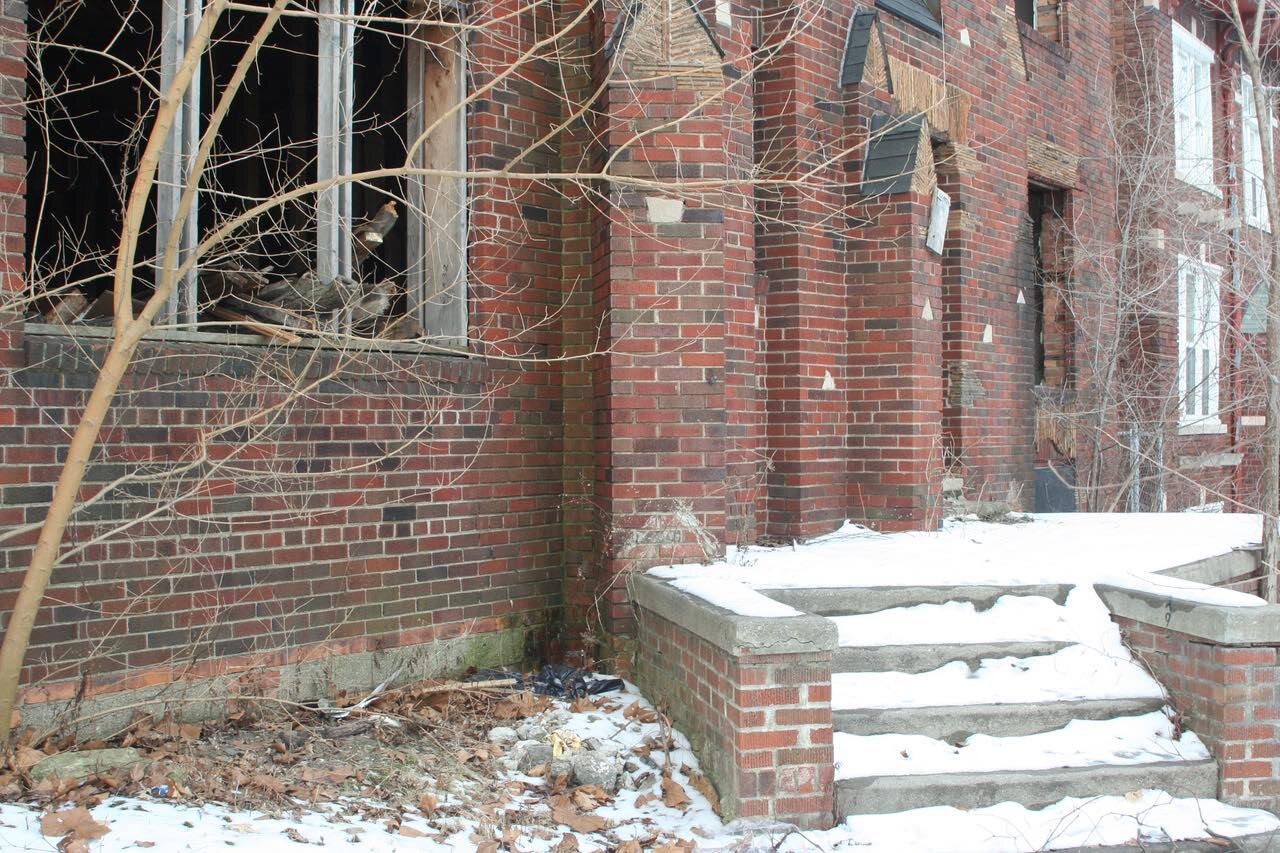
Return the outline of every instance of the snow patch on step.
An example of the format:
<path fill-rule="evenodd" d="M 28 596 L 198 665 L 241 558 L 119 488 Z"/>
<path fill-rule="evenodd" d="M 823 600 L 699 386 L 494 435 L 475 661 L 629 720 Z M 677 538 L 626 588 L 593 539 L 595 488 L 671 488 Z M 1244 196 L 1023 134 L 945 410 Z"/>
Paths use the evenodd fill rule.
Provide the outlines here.
<path fill-rule="evenodd" d="M 1021 658 L 984 659 L 975 671 L 962 661 L 955 661 L 926 673 L 866 672 L 833 674 L 833 709 L 859 709 L 912 708 L 982 704 L 1012 704 L 1086 700 L 1161 698 L 1165 695 L 1160 685 L 1125 653 L 1103 652 L 1076 644 L 1049 655 Z"/>
<path fill-rule="evenodd" d="M 967 644 L 1030 641 L 1057 641 L 1072 642 L 1078 639 L 1067 608 L 1045 597 L 1006 595 L 1001 597 L 987 610 L 979 611 L 972 602 L 952 601 L 941 604 L 926 604 L 892 608 L 868 614 L 832 617 L 839 631 L 839 645 L 847 647 L 947 644 Z"/>
<path fill-rule="evenodd" d="M 1200 761 L 1211 757 L 1197 735 L 1188 731 L 1177 733 L 1166 711 L 1156 712 L 1107 720 L 1075 720 L 1060 729 L 1030 735 L 1001 737 L 979 734 L 971 735 L 958 746 L 922 735 L 891 734 L 866 736 L 835 733 L 836 779 L 927 774 L 1046 770 L 1067 767 L 1131 765 L 1173 761 Z"/>
<path fill-rule="evenodd" d="M 1091 585 L 1102 583 L 1169 596 L 1174 599 L 1214 605 L 1252 607 L 1266 604 L 1256 596 L 1156 574 L 1166 569 L 1223 554 L 1261 542 L 1261 516 L 1252 514 L 1191 514 L 1180 513 L 1100 514 L 1069 513 L 1020 515 L 1027 523 L 1009 524 L 987 523 L 972 519 L 948 519 L 940 531 L 882 534 L 848 522 L 834 533 L 791 547 L 728 547 L 724 559 L 705 565 L 680 565 L 651 568 L 650 575 L 667 580 L 697 578 L 704 582 L 698 589 L 714 592 L 724 583 L 742 584 L 752 589 L 983 585 L 1014 586 L 1048 583 Z M 754 597 L 742 597 L 756 607 L 762 606 Z"/>
<path fill-rule="evenodd" d="M 1126 795 L 1066 799 L 1037 811 L 1011 802 L 968 811 L 949 807 L 937 807 L 878 815 L 853 816 L 831 831 L 804 833 L 805 850 L 857 849 L 860 853 L 1020 853 L 1080 847 L 1163 842 L 1199 839 L 1215 836 L 1234 837 L 1280 831 L 1280 819 L 1266 811 L 1233 807 L 1211 799 L 1175 798 L 1162 791 L 1143 790 Z"/>

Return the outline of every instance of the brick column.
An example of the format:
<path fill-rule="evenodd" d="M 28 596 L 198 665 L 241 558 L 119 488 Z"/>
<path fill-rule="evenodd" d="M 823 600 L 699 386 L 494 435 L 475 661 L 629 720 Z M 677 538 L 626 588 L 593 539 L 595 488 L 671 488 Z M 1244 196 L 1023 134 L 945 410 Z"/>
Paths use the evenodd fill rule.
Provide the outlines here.
<path fill-rule="evenodd" d="M 834 151 L 845 150 L 843 107 L 831 57 L 839 57 L 848 21 L 846 9 L 812 7 L 789 0 L 767 0 L 759 13 L 769 62 L 757 77 L 756 159 L 763 177 L 783 181 L 804 179 L 763 189 L 758 194 L 761 216 L 757 230 L 757 268 L 765 278 L 765 353 L 767 445 L 773 467 L 767 478 L 766 532 L 774 535 L 806 537 L 830 531 L 848 516 L 844 498 L 845 365 L 843 348 L 846 307 L 843 267 L 844 240 L 832 214 L 844 206 L 839 164 L 834 162 L 806 177 Z"/>
<path fill-rule="evenodd" d="M 596 318 L 605 350 L 595 364 L 595 497 L 601 513 L 602 620 L 607 632 L 629 633 L 631 615 L 622 578 L 628 570 L 660 564 L 705 560 L 720 553 L 725 529 L 725 238 L 723 186 L 698 187 L 698 180 L 721 181 L 726 175 L 726 136 L 720 103 L 707 94 L 721 85 L 720 57 L 685 6 L 668 19 L 636 22 L 626 50 L 637 79 L 611 87 L 603 111 L 606 168 L 612 177 L 607 211 L 602 214 L 594 278 Z M 671 68 L 678 60 L 687 73 L 676 79 L 652 79 L 656 69 Z M 648 27 L 670 27 L 669 40 L 651 45 Z M 711 64 L 713 75 L 688 71 Z"/>
<path fill-rule="evenodd" d="M 637 678 L 642 689 L 688 737 L 706 775 L 715 784 L 724 818 L 768 818 L 816 829 L 834 825 L 834 765 L 831 696 L 831 662 L 836 640 L 834 625 L 829 620 L 809 615 L 773 619 L 735 616 L 644 575 L 635 580 L 638 627 Z"/>
<path fill-rule="evenodd" d="M 1219 607 L 1178 602 L 1156 595 L 1100 587 L 1099 592 L 1108 604 L 1127 644 L 1164 687 L 1187 728 L 1199 735 L 1219 763 L 1219 798 L 1233 804 L 1276 811 L 1280 808 L 1280 673 L 1280 607 Z"/>
<path fill-rule="evenodd" d="M 850 248 L 850 314 L 848 322 L 849 392 L 849 501 L 853 515 L 882 530 L 933 529 L 940 520 L 942 379 L 941 276 L 939 258 L 923 246 L 932 195 L 914 190 L 869 201 L 865 207 L 873 224 L 862 228 Z"/>

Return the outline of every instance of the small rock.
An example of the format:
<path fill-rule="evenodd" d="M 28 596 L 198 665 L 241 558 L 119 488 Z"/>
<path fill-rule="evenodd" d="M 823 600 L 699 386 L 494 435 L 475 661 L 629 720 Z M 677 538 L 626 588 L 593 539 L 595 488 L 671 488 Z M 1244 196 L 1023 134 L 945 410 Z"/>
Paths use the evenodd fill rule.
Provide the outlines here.
<path fill-rule="evenodd" d="M 522 740 L 541 741 L 545 740 L 547 733 L 547 729 L 543 726 L 533 723 L 526 722 L 519 726 L 517 730 L 518 737 Z"/>
<path fill-rule="evenodd" d="M 515 743 L 519 738 L 516 730 L 510 727 L 504 726 L 499 726 L 490 730 L 488 734 L 488 740 L 493 743 L 501 745 Z"/>
<path fill-rule="evenodd" d="M 567 710 L 556 708 L 548 711 L 544 714 L 541 722 L 546 731 L 552 731 L 566 725 L 570 720 L 572 715 Z"/>
<path fill-rule="evenodd" d="M 563 758 L 558 759 L 554 759 L 548 764 L 546 773 L 544 778 L 548 780 L 553 780 L 563 776 L 566 780 L 572 778 L 573 774 L 573 767 L 572 762 Z"/>
<path fill-rule="evenodd" d="M 553 749 L 550 744 L 532 743 L 522 749 L 516 759 L 519 771 L 525 773 L 540 765 L 548 765 L 553 757 Z"/>
<path fill-rule="evenodd" d="M 601 752 L 610 755 L 616 755 L 623 751 L 623 746 L 616 741 L 592 737 L 583 742 L 586 747 L 591 750 Z"/>
<path fill-rule="evenodd" d="M 299 729 L 297 730 L 291 730 L 280 733 L 278 740 L 287 748 L 291 750 L 299 749 L 306 743 L 310 736 L 309 732 Z"/>
<path fill-rule="evenodd" d="M 40 760 L 29 770 L 33 780 L 38 781 L 56 775 L 60 780 L 83 779 L 95 774 L 108 772 L 130 767 L 143 759 L 141 753 L 136 748 L 109 748 L 59 753 Z"/>
<path fill-rule="evenodd" d="M 595 751 L 582 751 L 572 755 L 573 780 L 576 785 L 595 785 L 610 793 L 617 792 L 623 762 L 615 756 Z"/>

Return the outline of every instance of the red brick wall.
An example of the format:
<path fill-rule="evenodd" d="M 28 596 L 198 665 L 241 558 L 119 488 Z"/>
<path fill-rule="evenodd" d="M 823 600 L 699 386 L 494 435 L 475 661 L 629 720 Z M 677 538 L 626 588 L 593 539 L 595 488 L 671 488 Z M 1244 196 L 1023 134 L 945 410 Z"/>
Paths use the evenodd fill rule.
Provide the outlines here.
<path fill-rule="evenodd" d="M 561 366 L 395 354 L 357 359 L 338 370 L 336 353 L 174 341 L 144 345 L 104 429 L 81 496 L 137 466 L 170 467 L 191 455 L 203 431 L 230 423 L 256 403 L 279 398 L 277 383 L 334 372 L 266 429 L 248 437 L 238 430 L 213 441 L 212 458 L 279 472 L 273 477 L 216 474 L 210 487 L 122 536 L 92 541 L 127 512 L 162 503 L 171 488 L 134 483 L 76 518 L 65 540 L 78 548 L 57 568 L 34 634 L 24 680 L 54 697 L 250 667 L 267 669 L 304 658 L 392 648 L 508 629 L 527 633 L 531 649 L 541 647 L 541 627 L 558 620 L 563 572 L 562 498 L 565 431 Z M 583 245 L 560 242 L 562 218 L 575 222 L 573 202 L 546 185 L 498 180 L 472 182 L 471 323 L 475 335 L 511 352 L 560 353 L 562 334 L 572 321 L 531 324 L 530 318 L 556 317 L 563 300 L 561 248 L 572 276 L 582 266 Z M 39 523 L 103 351 L 101 340 L 23 333 L 21 323 L 8 320 L 0 341 L 0 525 Z M 546 63 L 531 63 L 471 107 L 470 153 L 474 167 L 493 169 L 557 125 L 563 105 L 552 89 L 560 76 Z M 477 86 L 508 68 L 521 40 L 490 32 L 472 40 L 470 62 Z M 36 535 L 31 529 L 0 543 L 0 611 L 10 608 Z M 9 108 L 0 140 L 6 211 L 22 215 L 20 133 Z M 6 218 L 7 287 L 20 287 L 21 227 Z M 538 146 L 524 162 L 534 172 L 559 170 L 561 157 L 552 146 Z M 5 61 L 6 91 L 21 90 L 20 65 Z M 7 36 L 21 29 L 21 6 L 1 23 Z M 570 328 L 578 346 L 584 337 L 581 323 Z M 477 18 L 505 11 L 477 7 Z M 17 48 L 7 38 L 2 49 L 11 58 Z"/>
<path fill-rule="evenodd" d="M 828 828 L 834 822 L 834 768 L 830 679 L 831 652 L 776 655 L 732 654 L 650 611 L 638 611 L 637 675 L 643 690 L 690 739 L 704 771 L 716 786 L 725 818 L 773 818 L 794 823 L 803 828 Z"/>
<path fill-rule="evenodd" d="M 1277 645 L 1247 646 L 1220 645 L 1122 617 L 1115 618 L 1129 647 L 1167 689 L 1174 707 L 1183 717 L 1186 725 L 1202 738 L 1220 764 L 1220 798 L 1228 802 L 1275 811 L 1280 805 L 1280 694 L 1277 679 Z"/>

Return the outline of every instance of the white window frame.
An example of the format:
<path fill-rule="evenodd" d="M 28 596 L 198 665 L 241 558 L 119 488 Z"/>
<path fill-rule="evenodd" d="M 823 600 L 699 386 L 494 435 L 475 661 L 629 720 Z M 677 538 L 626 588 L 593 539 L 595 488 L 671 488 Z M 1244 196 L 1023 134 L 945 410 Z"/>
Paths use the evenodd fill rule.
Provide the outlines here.
<path fill-rule="evenodd" d="M 1271 224 L 1263 180 L 1263 166 L 1260 125 L 1256 112 L 1252 80 L 1246 72 L 1241 72 L 1240 78 L 1241 84 L 1237 96 L 1241 117 L 1241 177 L 1240 182 L 1241 206 L 1246 224 L 1264 231 L 1271 231 Z M 1272 143 L 1271 149 L 1274 153 L 1274 129 L 1277 125 L 1277 119 L 1273 114 L 1270 118 L 1268 133 Z"/>
<path fill-rule="evenodd" d="M 1225 432 L 1225 426 L 1220 415 L 1221 353 L 1221 290 L 1222 268 L 1201 259 L 1179 255 L 1177 267 L 1178 369 L 1179 432 L 1183 434 L 1209 434 Z"/>
<path fill-rule="evenodd" d="M 1211 85 L 1211 69 L 1214 62 L 1214 51 L 1174 21 L 1172 27 L 1172 95 L 1173 99 L 1175 175 L 1178 179 L 1205 192 L 1221 196 L 1221 191 L 1214 182 L 1213 159 L 1213 103 Z"/>
<path fill-rule="evenodd" d="M 449 193 L 424 191 L 420 178 L 407 180 L 409 205 L 403 220 L 408 236 L 408 267 L 405 271 L 410 313 L 436 342 L 459 346 L 467 340 L 467 191 L 465 178 L 458 178 Z M 355 0 L 318 0 L 317 106 L 317 182 L 353 174 Z M 200 65 L 179 109 L 160 161 L 157 192 L 159 254 L 174 223 L 204 127 L 200 110 Z M 322 281 L 353 274 L 352 226 L 358 213 L 352 206 L 352 182 L 346 181 L 318 193 L 315 269 Z M 203 11 L 204 0 L 164 0 L 161 25 L 163 33 L 161 79 L 162 91 L 169 88 Z M 407 95 L 409 142 L 420 135 L 424 126 L 423 79 L 430 49 L 417 38 L 409 40 L 406 60 L 410 75 Z M 198 309 L 198 271 L 193 267 L 175 288 L 167 307 L 165 320 L 181 327 L 195 327 Z M 447 201 L 461 205 L 449 225 L 453 247 L 430 246 L 424 212 L 430 212 L 429 202 L 447 196 Z M 180 238 L 177 264 L 186 263 L 199 243 L 200 192 L 196 192 Z M 466 171 L 466 107 L 458 107 L 456 117 L 444 123 L 440 133 L 456 134 L 456 167 L 460 175 Z M 467 68 L 464 37 L 458 35 L 455 74 L 457 105 L 465 105 Z M 449 281 L 432 281 L 430 269 L 447 268 Z M 163 259 L 156 257 L 157 277 Z M 454 256 L 440 261 L 441 252 Z"/>

